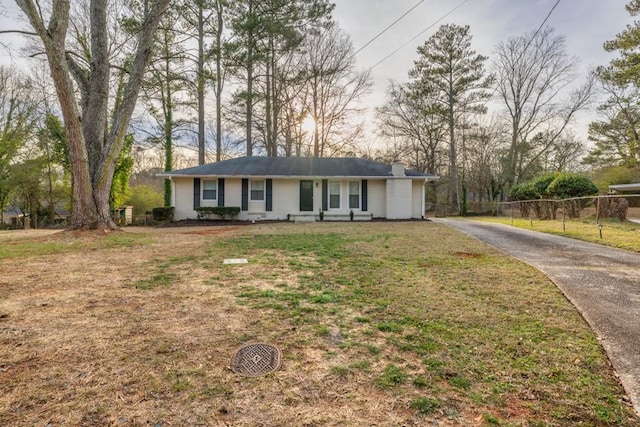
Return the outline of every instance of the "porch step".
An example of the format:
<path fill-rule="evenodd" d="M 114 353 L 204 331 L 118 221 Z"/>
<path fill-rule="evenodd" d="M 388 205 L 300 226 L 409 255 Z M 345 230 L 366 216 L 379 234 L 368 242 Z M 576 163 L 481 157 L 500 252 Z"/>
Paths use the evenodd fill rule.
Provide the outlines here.
<path fill-rule="evenodd" d="M 295 216 L 294 219 L 294 223 L 312 223 L 316 222 L 315 216 Z"/>

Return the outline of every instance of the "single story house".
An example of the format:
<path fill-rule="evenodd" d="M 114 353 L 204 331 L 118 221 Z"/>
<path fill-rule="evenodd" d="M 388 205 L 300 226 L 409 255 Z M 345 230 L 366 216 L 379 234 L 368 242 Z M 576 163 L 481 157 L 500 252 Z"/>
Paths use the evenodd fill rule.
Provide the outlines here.
<path fill-rule="evenodd" d="M 353 211 L 353 219 L 362 220 L 375 218 L 398 219 L 422 219 L 425 211 L 425 184 L 439 177 L 405 169 L 403 163 L 386 164 L 359 158 L 257 157 L 243 157 L 157 174 L 172 181 L 172 204 L 175 209 L 175 220 L 197 218 L 196 207 L 232 206 L 241 208 L 238 220 L 249 220 L 320 219 L 320 211 L 325 220 L 349 220 Z"/>
<path fill-rule="evenodd" d="M 629 184 L 623 184 L 609 185 L 609 194 L 618 194 L 622 196 L 632 194 L 640 194 L 640 183 L 633 183 Z M 627 201 L 629 202 L 629 206 L 635 208 L 640 207 L 640 197 L 627 197 Z"/>
<path fill-rule="evenodd" d="M 23 223 L 24 214 L 20 208 L 12 205 L 7 205 L 2 213 L 2 220 L 5 225 L 17 226 L 21 226 Z"/>
<path fill-rule="evenodd" d="M 616 192 L 621 193 L 629 192 L 630 193 L 640 193 L 640 183 L 633 183 L 629 184 L 625 184 L 609 185 L 609 189 Z"/>

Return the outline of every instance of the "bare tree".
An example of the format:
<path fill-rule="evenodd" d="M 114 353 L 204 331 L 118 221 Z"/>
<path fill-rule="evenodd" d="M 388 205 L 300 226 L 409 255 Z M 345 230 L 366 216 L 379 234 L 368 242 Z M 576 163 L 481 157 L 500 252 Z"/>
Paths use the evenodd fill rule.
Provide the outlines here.
<path fill-rule="evenodd" d="M 446 139 L 448 128 L 442 117 L 410 93 L 408 87 L 392 82 L 387 92 L 387 99 L 385 104 L 377 109 L 377 117 L 379 134 L 385 138 L 402 141 L 405 155 L 411 159 L 410 164 L 415 169 L 433 174 L 439 173 L 443 165 L 447 165 L 447 149 L 443 144 Z"/>
<path fill-rule="evenodd" d="M 359 72 L 355 70 L 355 59 L 351 39 L 335 25 L 310 36 L 305 47 L 307 59 L 307 74 L 308 109 L 314 120 L 314 133 L 313 156 L 320 157 L 346 151 L 345 147 L 354 142 L 357 137 L 361 135 L 361 124 L 355 119 L 362 110 L 356 102 L 369 91 L 371 86 L 370 75 L 368 71 Z"/>
<path fill-rule="evenodd" d="M 478 206 L 471 209 L 476 211 L 483 206 L 483 202 L 494 202 L 499 198 L 502 188 L 500 179 L 502 172 L 502 157 L 505 145 L 505 133 L 496 119 L 484 122 L 472 123 L 465 135 L 465 153 L 463 166 L 465 171 L 465 185 L 468 191 L 468 195 L 470 203 L 477 202 Z"/>
<path fill-rule="evenodd" d="M 43 44 L 63 117 L 68 141 L 71 169 L 74 180 L 74 198 L 73 215 L 70 227 L 75 228 L 118 228 L 110 216 L 109 196 L 115 167 L 122 149 L 129 120 L 133 112 L 149 58 L 154 35 L 160 20 L 171 0 L 143 1 L 138 12 L 142 16 L 140 30 L 137 34 L 137 44 L 129 70 L 128 79 L 119 104 L 111 118 L 109 114 L 110 64 L 107 10 L 108 0 L 91 0 L 89 4 L 90 28 L 90 39 L 87 45 L 90 51 L 90 67 L 84 68 L 68 50 L 66 45 L 70 21 L 70 0 L 57 0 L 52 3 L 50 14 L 44 15 L 42 6 L 38 0 L 15 0 L 17 4 L 26 15 L 34 31 Z M 76 97 L 76 86 L 81 96 L 80 106 Z"/>
<path fill-rule="evenodd" d="M 222 154 L 222 139 L 223 135 L 222 126 L 222 103 L 223 89 L 225 84 L 227 67 L 225 28 L 228 22 L 228 0 L 180 0 L 178 8 L 180 17 L 185 23 L 185 34 L 189 35 L 196 45 L 188 55 L 195 68 L 192 91 L 196 98 L 198 163 L 203 165 L 206 161 L 208 128 L 207 130 L 206 96 L 212 85 L 215 101 L 215 131 L 213 135 L 215 142 L 215 159 L 220 162 Z"/>
<path fill-rule="evenodd" d="M 568 99 L 561 99 L 575 80 L 576 59 L 568 55 L 564 38 L 556 35 L 552 29 L 546 27 L 540 32 L 518 36 L 498 45 L 496 49 L 495 69 L 498 77 L 498 94 L 505 108 L 510 128 L 510 139 L 504 172 L 507 189 L 531 176 L 533 168 L 543 155 L 553 147 L 574 118 L 576 113 L 587 106 L 592 92 L 594 80 L 591 76 L 584 85 L 568 95 Z M 545 134 L 545 138 L 534 141 L 534 135 Z"/>

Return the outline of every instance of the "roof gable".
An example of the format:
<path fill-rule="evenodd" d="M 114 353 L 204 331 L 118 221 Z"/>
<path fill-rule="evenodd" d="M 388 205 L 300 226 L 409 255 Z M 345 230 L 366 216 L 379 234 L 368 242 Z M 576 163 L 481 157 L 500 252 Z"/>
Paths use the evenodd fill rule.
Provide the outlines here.
<path fill-rule="evenodd" d="M 299 177 L 303 176 L 316 177 L 392 177 L 391 165 L 360 158 L 333 158 L 301 157 L 242 157 L 159 174 L 163 176 L 291 176 Z M 419 172 L 406 170 L 404 174 L 408 177 L 436 177 Z"/>

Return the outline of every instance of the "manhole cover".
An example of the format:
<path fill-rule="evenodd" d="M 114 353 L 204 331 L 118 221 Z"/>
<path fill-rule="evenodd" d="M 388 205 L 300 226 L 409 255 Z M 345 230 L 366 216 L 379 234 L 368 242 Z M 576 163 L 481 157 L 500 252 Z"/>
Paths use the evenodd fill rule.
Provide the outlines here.
<path fill-rule="evenodd" d="M 281 353 L 280 349 L 270 344 L 262 343 L 255 343 L 251 344 L 247 344 L 239 348 L 234 354 L 232 358 L 230 367 L 236 374 L 249 377 L 253 377 L 265 375 L 278 369 L 281 363 Z"/>

